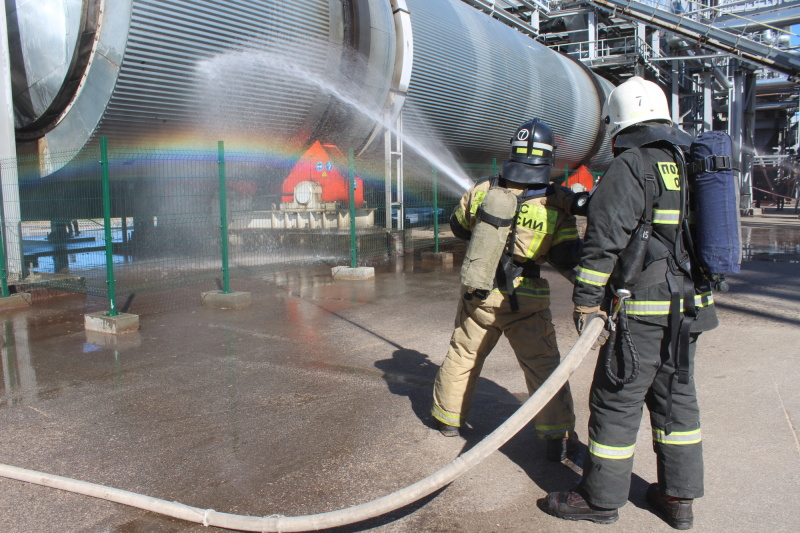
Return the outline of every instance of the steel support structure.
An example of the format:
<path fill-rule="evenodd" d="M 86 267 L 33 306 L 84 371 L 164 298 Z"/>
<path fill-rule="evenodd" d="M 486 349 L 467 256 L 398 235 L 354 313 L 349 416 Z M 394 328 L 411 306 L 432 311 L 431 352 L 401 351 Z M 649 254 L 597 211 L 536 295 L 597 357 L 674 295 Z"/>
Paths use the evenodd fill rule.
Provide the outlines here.
<path fill-rule="evenodd" d="M 387 116 L 387 124 L 391 125 L 385 129 L 384 138 L 385 182 L 385 193 L 386 217 L 385 226 L 388 231 L 394 227 L 392 220 L 396 209 L 397 211 L 397 223 L 395 229 L 403 230 L 405 220 L 404 197 L 404 185 L 403 181 L 404 165 L 403 120 L 402 111 L 397 117 L 392 126 Z"/>
<path fill-rule="evenodd" d="M 777 47 L 756 42 L 740 34 L 734 34 L 691 19 L 683 14 L 671 13 L 658 7 L 632 0 L 591 0 L 592 3 L 602 8 L 613 11 L 617 15 L 635 22 L 645 23 L 681 36 L 696 42 L 702 43 L 703 47 L 718 50 L 735 56 L 744 61 L 781 72 L 791 77 L 800 77 L 800 58 L 795 54 L 788 53 Z"/>
<path fill-rule="evenodd" d="M 734 154 L 739 154 L 739 169 L 740 210 L 744 215 L 749 212 L 752 199 L 753 173 L 753 159 L 756 154 L 754 147 L 756 78 L 754 70 L 734 60 L 731 65 L 734 83 L 729 92 L 729 134 L 732 138 Z"/>
<path fill-rule="evenodd" d="M 0 195 L 2 203 L 0 216 L 6 249 L 6 268 L 9 279 L 20 279 L 22 275 L 21 213 L 20 208 L 14 112 L 11 81 L 11 67 L 9 51 L 7 16 L 5 9 L 0 9 L 0 168 Z"/>

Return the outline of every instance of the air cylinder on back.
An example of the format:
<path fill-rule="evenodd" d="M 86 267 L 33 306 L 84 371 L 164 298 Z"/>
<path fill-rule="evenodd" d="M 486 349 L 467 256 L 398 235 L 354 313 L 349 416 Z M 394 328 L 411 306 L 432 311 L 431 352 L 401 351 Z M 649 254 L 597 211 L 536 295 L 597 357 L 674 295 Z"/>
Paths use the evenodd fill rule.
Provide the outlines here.
<path fill-rule="evenodd" d="M 506 247 L 510 229 L 516 215 L 518 203 L 517 196 L 510 190 L 499 187 L 492 187 L 487 193 L 476 213 L 477 218 L 461 270 L 461 283 L 470 289 L 490 291 L 493 287 L 496 270 L 503 252 Z"/>
<path fill-rule="evenodd" d="M 723 131 L 709 131 L 703 133 L 695 139 L 690 148 L 689 164 L 690 168 L 697 167 L 701 169 L 692 173 L 690 177 L 691 202 L 694 215 L 694 236 L 696 253 L 701 266 L 712 279 L 721 275 L 739 272 L 741 259 L 739 207 L 737 182 L 731 167 L 732 146 L 730 137 Z"/>

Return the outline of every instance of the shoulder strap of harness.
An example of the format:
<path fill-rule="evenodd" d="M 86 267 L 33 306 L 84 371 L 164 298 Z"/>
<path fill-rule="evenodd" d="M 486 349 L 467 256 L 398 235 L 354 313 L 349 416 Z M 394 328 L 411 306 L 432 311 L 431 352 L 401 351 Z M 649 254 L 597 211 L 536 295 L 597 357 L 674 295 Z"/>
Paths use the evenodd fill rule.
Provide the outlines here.
<path fill-rule="evenodd" d="M 689 256 L 693 253 L 687 217 L 688 191 L 687 168 L 681 150 L 676 147 L 674 151 L 679 168 L 681 184 L 680 221 L 676 237 L 673 260 L 676 265 L 667 272 L 667 279 L 671 295 L 670 304 L 669 331 L 671 339 L 671 354 L 676 373 L 671 377 L 667 401 L 665 428 L 667 434 L 671 433 L 672 427 L 671 411 L 674 378 L 683 385 L 689 383 L 689 359 L 691 326 L 697 315 L 694 285 L 692 278 Z"/>
<path fill-rule="evenodd" d="M 654 174 L 646 174 L 645 177 L 644 189 L 645 195 L 645 206 L 641 221 L 646 224 L 652 226 L 653 216 L 653 209 L 656 186 Z"/>
<path fill-rule="evenodd" d="M 517 195 L 517 207 L 507 242 L 507 246 L 501 257 L 499 268 L 502 272 L 502 277 L 505 278 L 506 291 L 510 299 L 511 310 L 515 312 L 519 310 L 519 303 L 515 291 L 514 280 L 517 276 L 513 259 L 513 254 L 516 241 L 516 233 L 517 227 L 516 220 L 523 201 Z"/>

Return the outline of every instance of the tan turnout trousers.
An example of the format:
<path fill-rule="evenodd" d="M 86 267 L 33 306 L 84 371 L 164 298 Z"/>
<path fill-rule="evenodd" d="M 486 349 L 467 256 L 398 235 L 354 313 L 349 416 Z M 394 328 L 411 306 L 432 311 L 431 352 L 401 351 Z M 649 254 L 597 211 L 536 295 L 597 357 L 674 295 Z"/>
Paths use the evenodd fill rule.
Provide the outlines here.
<path fill-rule="evenodd" d="M 454 330 L 446 358 L 435 379 L 432 415 L 445 424 L 460 427 L 469 411 L 483 363 L 500 338 L 501 334 L 505 334 L 525 375 L 529 394 L 534 393 L 559 364 L 560 358 L 550 311 L 549 286 L 546 279 L 522 279 L 516 293 L 520 309 L 512 312 L 508 296 L 497 290 L 492 291 L 486 300 L 461 298 L 458 306 Z M 539 438 L 558 438 L 573 430 L 575 422 L 572 398 L 567 383 L 534 419 Z M 462 287 L 462 295 L 467 288 Z"/>

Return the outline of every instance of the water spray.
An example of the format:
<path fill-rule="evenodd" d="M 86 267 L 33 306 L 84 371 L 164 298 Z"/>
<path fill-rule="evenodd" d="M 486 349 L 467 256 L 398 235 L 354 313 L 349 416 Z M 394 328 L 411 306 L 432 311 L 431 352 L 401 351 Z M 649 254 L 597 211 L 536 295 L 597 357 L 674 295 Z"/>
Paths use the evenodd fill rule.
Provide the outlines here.
<path fill-rule="evenodd" d="M 378 109 L 363 100 L 363 95 L 351 89 L 354 85 L 350 79 L 342 79 L 341 73 L 337 71 L 329 75 L 309 70 L 292 59 L 271 51 L 257 50 L 246 50 L 216 55 L 211 58 L 198 62 L 196 69 L 199 75 L 218 91 L 227 91 L 226 81 L 239 78 L 232 73 L 256 71 L 280 80 L 291 79 L 294 85 L 309 85 L 340 102 L 369 120 L 384 127 L 401 139 L 410 148 L 430 163 L 451 180 L 450 190 L 460 195 L 472 186 L 472 182 L 455 162 L 449 162 L 442 157 L 442 153 L 450 155 L 446 147 L 441 143 L 434 148 L 430 146 L 430 139 L 422 140 L 400 130 Z"/>

